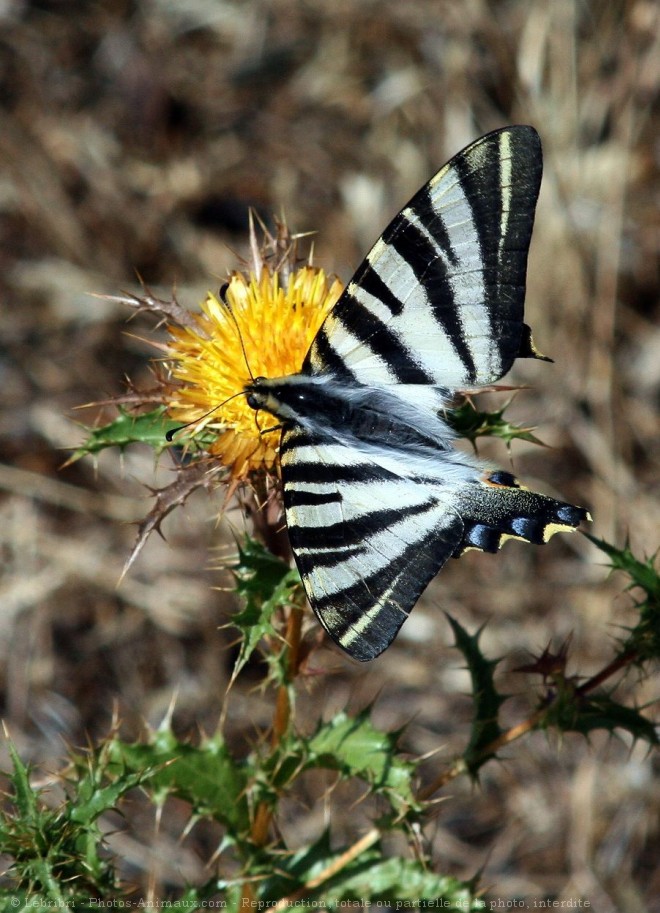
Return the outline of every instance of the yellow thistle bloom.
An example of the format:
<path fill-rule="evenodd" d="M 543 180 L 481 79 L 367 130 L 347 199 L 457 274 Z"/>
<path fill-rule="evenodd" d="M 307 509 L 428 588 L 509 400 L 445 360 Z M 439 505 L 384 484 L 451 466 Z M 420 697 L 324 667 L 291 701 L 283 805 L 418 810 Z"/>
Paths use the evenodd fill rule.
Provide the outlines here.
<path fill-rule="evenodd" d="M 196 421 L 195 434 L 206 428 L 218 432 L 218 438 L 206 449 L 229 468 L 234 479 L 245 479 L 253 469 L 270 469 L 275 465 L 280 432 L 266 430 L 275 423 L 267 415 L 258 421 L 255 412 L 240 393 L 251 379 L 258 376 L 277 377 L 297 373 L 322 322 L 341 294 L 342 286 L 337 279 L 330 280 L 323 270 L 307 265 L 290 273 L 287 280 L 263 266 L 259 276 L 232 273 L 222 301 L 211 293 L 202 305 L 202 314 L 195 316 L 196 326 L 169 326 L 171 341 L 168 347 L 172 375 L 180 384 L 174 391 L 168 410 L 171 417 L 183 423 Z"/>

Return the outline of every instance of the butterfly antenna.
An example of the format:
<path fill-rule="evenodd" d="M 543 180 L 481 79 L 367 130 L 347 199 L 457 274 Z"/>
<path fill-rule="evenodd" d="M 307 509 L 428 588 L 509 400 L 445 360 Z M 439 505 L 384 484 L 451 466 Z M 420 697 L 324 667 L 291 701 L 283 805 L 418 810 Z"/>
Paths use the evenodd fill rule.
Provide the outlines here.
<path fill-rule="evenodd" d="M 247 371 L 251 381 L 255 380 L 254 376 L 251 370 L 239 324 L 233 311 L 231 306 L 226 297 L 226 293 L 229 287 L 229 283 L 224 283 L 219 290 L 219 297 L 226 308 L 234 323 Z"/>

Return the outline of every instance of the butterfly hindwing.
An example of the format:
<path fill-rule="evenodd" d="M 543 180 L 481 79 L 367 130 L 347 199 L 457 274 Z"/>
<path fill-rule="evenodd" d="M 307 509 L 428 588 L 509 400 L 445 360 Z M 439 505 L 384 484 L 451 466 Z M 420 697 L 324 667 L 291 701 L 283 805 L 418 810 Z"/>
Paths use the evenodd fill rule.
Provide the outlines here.
<path fill-rule="evenodd" d="M 330 371 L 365 384 L 431 384 L 450 390 L 494 382 L 507 372 L 517 355 L 526 354 L 523 318 L 526 264 L 542 170 L 541 143 L 533 127 L 520 126 L 489 133 L 458 154 L 423 187 L 394 219 L 367 256 L 321 328 L 309 351 L 304 370 L 312 374 Z"/>
<path fill-rule="evenodd" d="M 423 590 L 445 562 L 461 546 L 464 523 L 451 507 L 451 489 L 437 486 L 434 490 L 401 473 L 396 454 L 380 453 L 379 459 L 369 459 L 361 448 L 341 442 L 331 435 L 311 434 L 299 427 L 284 432 L 280 451 L 288 531 L 295 558 L 310 604 L 333 640 L 360 661 L 374 658 L 390 644 Z"/>
<path fill-rule="evenodd" d="M 540 544 L 556 532 L 574 529 L 586 515 L 584 510 L 523 488 L 509 472 L 488 471 L 453 450 L 430 460 L 431 453 L 422 446 L 406 449 L 373 441 L 371 448 L 347 439 L 348 430 L 339 436 L 332 431 L 309 431 L 298 425 L 283 431 L 281 461 L 285 505 L 290 542 L 309 602 L 330 636 L 354 658 L 364 661 L 376 657 L 391 643 L 420 595 L 450 556 L 458 557 L 467 549 L 496 552 L 509 537 Z"/>

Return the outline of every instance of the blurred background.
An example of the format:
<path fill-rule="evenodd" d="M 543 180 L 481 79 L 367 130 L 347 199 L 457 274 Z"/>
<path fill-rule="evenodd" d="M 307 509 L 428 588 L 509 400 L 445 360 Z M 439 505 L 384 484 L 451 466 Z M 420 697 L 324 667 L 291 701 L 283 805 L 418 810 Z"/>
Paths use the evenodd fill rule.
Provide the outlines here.
<path fill-rule="evenodd" d="M 7 0 L 0 3 L 0 673 L 0 712 L 22 755 L 48 777 L 72 745 L 107 735 L 115 712 L 127 738 L 161 722 L 175 696 L 174 725 L 181 735 L 215 731 L 232 661 L 232 630 L 222 629 L 233 606 L 213 565 L 226 553 L 227 528 L 216 521 L 221 504 L 202 493 L 164 523 L 165 541 L 154 535 L 119 589 L 117 583 L 154 485 L 168 484 L 171 467 L 140 448 L 60 467 L 84 436 L 79 424 L 110 420 L 111 408 L 77 409 L 124 391 L 126 377 L 148 386 L 154 325 L 93 294 L 138 290 L 138 273 L 155 293 L 193 307 L 247 254 L 247 211 L 253 206 L 265 220 L 284 212 L 292 231 L 314 232 L 314 262 L 346 280 L 388 221 L 448 158 L 479 135 L 509 123 L 532 123 L 543 137 L 545 169 L 529 265 L 527 316 L 539 347 L 556 362 L 518 365 L 508 380 L 525 386 L 510 409 L 511 419 L 534 424 L 547 449 L 517 442 L 509 456 L 502 444 L 482 451 L 534 487 L 591 509 L 595 535 L 649 556 L 657 548 L 657 396 L 660 383 L 660 334 L 657 323 L 659 10 L 653 0 L 508 0 L 325 0 L 150 0 L 86 2 Z M 557 537 L 542 550 L 512 542 L 497 557 L 471 553 L 448 567 L 426 593 L 390 652 L 364 668 L 328 647 L 318 652 L 299 704 L 300 722 L 373 703 L 376 724 L 405 730 L 401 743 L 414 755 L 438 750 L 431 771 L 455 755 L 469 736 L 468 680 L 442 611 L 453 613 L 470 631 L 487 622 L 480 644 L 490 657 L 506 656 L 499 685 L 513 696 L 503 711 L 511 725 L 533 710 L 536 680 L 512 670 L 572 635 L 569 673 L 594 674 L 612 658 L 613 640 L 633 618 L 621 579 L 609 577 L 601 554 L 581 535 Z M 557 740 L 539 733 L 509 749 L 509 763 L 486 766 L 478 789 L 457 781 L 428 830 L 438 869 L 467 879 L 480 869 L 494 896 L 586 897 L 599 912 L 660 910 L 660 794 L 656 760 L 641 746 L 601 734 Z M 186 813 L 172 806 L 155 835 L 152 810 L 137 801 L 112 828 L 127 880 L 174 891 L 186 881 L 204 881 L 215 835 L 198 828 L 180 844 Z M 361 835 L 368 815 L 338 789 L 322 804 L 312 783 L 280 827 L 293 845 L 316 835 L 329 820 L 340 840 Z M 239 757 L 270 718 L 270 696 L 253 689 L 263 670 L 255 667 L 242 675 L 229 703 L 226 734 Z M 616 694 L 643 703 L 657 699 L 658 681 L 629 677 Z"/>

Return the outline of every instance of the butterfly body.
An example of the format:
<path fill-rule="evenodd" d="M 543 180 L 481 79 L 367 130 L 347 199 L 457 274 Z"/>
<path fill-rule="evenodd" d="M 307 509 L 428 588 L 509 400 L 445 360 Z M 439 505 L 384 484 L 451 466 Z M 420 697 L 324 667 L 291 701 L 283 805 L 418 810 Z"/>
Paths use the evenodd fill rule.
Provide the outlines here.
<path fill-rule="evenodd" d="M 286 431 L 288 422 L 299 425 L 313 434 L 320 432 L 330 433 L 347 445 L 358 447 L 362 444 L 369 449 L 380 446 L 410 453 L 449 448 L 454 435 L 438 413 L 445 403 L 444 391 L 413 385 L 398 386 L 396 393 L 386 388 L 369 387 L 353 382 L 350 386 L 328 375 L 311 376 L 298 374 L 278 379 L 258 378 L 246 388 L 249 403 L 255 408 L 264 409 L 282 420 Z"/>
<path fill-rule="evenodd" d="M 244 388 L 250 406 L 276 415 L 282 426 L 280 457 L 287 525 L 293 553 L 310 603 L 331 637 L 352 656 L 363 661 L 379 655 L 391 642 L 423 590 L 445 562 L 471 548 L 495 552 L 508 537 L 542 544 L 556 531 L 574 529 L 588 514 L 579 508 L 524 489 L 511 474 L 494 469 L 453 447 L 454 434 L 442 411 L 456 390 L 493 383 L 508 371 L 516 357 L 538 357 L 523 319 L 526 262 L 542 168 L 539 139 L 532 127 L 510 127 L 481 138 L 451 160 L 396 217 L 364 261 L 320 329 L 298 374 L 276 379 L 257 378 Z"/>

